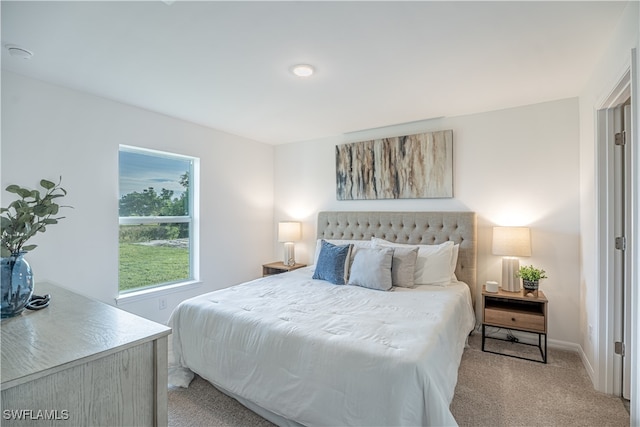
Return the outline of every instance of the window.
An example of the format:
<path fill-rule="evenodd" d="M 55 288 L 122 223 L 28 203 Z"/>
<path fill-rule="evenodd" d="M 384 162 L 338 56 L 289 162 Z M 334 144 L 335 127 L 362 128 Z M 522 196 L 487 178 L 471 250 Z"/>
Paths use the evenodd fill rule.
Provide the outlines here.
<path fill-rule="evenodd" d="M 194 239 L 196 225 L 194 219 L 194 207 L 197 196 L 193 189 L 197 187 L 194 182 L 197 177 L 194 171 L 197 164 L 197 159 L 185 156 L 125 146 L 120 146 L 119 155 L 119 291 L 120 295 L 136 291 L 195 280 L 194 264 Z"/>

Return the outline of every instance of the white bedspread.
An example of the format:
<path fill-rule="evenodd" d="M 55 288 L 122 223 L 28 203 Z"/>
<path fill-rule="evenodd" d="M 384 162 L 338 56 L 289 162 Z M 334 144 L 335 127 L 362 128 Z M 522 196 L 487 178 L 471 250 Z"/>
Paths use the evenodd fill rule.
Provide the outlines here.
<path fill-rule="evenodd" d="M 420 286 L 415 289 L 396 288 L 388 293 L 354 286 L 339 286 L 311 278 L 313 270 L 309 267 L 288 273 L 268 277 L 193 298 L 182 303 L 171 316 L 170 325 L 173 330 L 173 349 L 176 362 L 231 393 L 241 396 L 274 413 L 308 426 L 343 426 L 456 425 L 449 409 L 457 380 L 457 372 L 467 336 L 475 323 L 468 286 L 460 282 L 447 287 Z"/>

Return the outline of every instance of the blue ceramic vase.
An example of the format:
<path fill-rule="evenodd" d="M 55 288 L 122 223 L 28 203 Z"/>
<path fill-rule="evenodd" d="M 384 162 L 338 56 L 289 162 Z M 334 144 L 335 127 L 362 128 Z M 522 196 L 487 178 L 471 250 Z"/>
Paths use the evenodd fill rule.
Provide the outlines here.
<path fill-rule="evenodd" d="M 22 312 L 29 301 L 33 292 L 33 274 L 30 266 L 24 258 L 25 252 L 15 253 L 8 257 L 1 257 L 1 269 L 0 318 L 6 318 L 18 315 Z"/>

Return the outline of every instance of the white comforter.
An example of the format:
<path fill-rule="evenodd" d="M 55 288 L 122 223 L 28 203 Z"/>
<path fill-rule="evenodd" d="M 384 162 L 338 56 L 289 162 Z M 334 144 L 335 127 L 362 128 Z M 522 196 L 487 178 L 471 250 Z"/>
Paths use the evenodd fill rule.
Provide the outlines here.
<path fill-rule="evenodd" d="M 170 325 L 173 330 L 173 349 L 176 362 L 229 392 L 242 397 L 278 415 L 308 426 L 345 426 L 456 425 L 449 408 L 457 380 L 457 372 L 467 336 L 473 328 L 475 321 L 468 287 L 460 282 L 446 287 L 420 286 L 415 289 L 396 288 L 388 293 L 354 286 L 339 286 L 311 278 L 313 270 L 309 267 L 288 273 L 268 277 L 193 298 L 182 303 L 171 316 Z"/>

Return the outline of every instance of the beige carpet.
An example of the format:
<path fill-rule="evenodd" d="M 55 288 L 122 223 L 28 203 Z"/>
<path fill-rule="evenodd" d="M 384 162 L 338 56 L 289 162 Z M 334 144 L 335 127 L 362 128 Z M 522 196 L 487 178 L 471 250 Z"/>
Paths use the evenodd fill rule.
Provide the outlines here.
<path fill-rule="evenodd" d="M 482 352 L 480 335 L 474 335 L 470 340 L 471 348 L 465 349 L 459 373 L 459 379 L 450 409 L 460 426 L 629 426 L 630 419 L 621 399 L 595 391 L 578 354 L 572 352 L 549 349 L 547 364 L 538 363 Z M 537 348 L 508 343 L 488 339 L 486 349 L 506 352 L 515 351 L 529 353 L 527 357 L 540 356 Z"/>
<path fill-rule="evenodd" d="M 629 426 L 629 415 L 620 399 L 595 392 L 579 357 L 576 353 L 549 349 L 548 365 L 482 352 L 480 337 L 476 334 L 470 338 L 470 347 L 465 350 L 460 369 L 458 382 L 451 409 L 460 426 Z M 188 389 L 174 388 L 169 389 L 169 427 L 218 426 L 241 427 L 250 426 L 271 426 L 272 424 L 245 408 L 236 401 L 221 393 L 200 377 L 196 377 Z M 519 351 L 523 346 L 491 340 L 486 348 L 502 351 Z M 535 356 L 538 349 L 524 347 L 523 351 Z"/>

